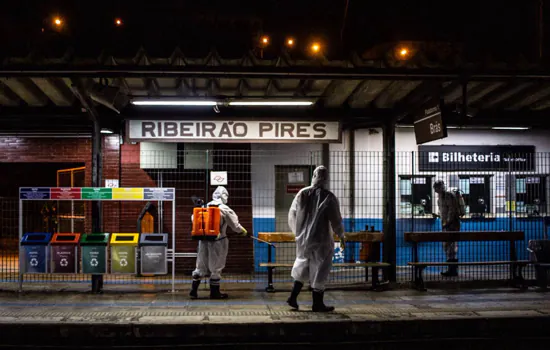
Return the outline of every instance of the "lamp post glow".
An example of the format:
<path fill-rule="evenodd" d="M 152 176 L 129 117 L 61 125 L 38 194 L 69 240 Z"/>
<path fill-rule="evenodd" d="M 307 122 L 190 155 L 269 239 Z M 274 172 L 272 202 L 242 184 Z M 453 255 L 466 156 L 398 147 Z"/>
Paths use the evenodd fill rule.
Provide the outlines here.
<path fill-rule="evenodd" d="M 316 42 L 311 45 L 311 51 L 315 54 L 319 53 L 321 50 L 321 45 L 318 43 Z"/>
<path fill-rule="evenodd" d="M 289 47 L 294 47 L 295 43 L 295 40 L 292 38 L 287 38 L 286 42 L 286 46 Z"/>

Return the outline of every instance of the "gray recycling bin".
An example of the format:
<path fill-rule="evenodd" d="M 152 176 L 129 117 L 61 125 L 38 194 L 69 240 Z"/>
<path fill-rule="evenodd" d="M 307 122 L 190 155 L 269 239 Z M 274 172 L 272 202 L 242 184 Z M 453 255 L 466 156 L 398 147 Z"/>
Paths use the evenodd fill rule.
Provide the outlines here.
<path fill-rule="evenodd" d="M 167 256 L 168 234 L 164 233 L 142 233 L 140 237 L 139 247 L 140 249 L 140 262 L 141 274 L 145 274 L 162 275 L 167 274 Z"/>
<path fill-rule="evenodd" d="M 53 234 L 49 233 L 25 233 L 22 238 L 20 244 L 21 244 L 20 251 L 20 271 L 23 273 L 48 273 L 49 259 L 50 254 L 48 247 Z"/>

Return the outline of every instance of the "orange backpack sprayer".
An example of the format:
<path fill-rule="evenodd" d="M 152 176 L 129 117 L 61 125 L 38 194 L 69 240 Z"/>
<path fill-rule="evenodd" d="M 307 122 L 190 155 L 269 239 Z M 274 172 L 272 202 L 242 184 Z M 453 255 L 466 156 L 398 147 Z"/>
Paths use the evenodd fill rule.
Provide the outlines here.
<path fill-rule="evenodd" d="M 192 198 L 196 206 L 193 209 L 192 238 L 195 240 L 209 240 L 211 241 L 216 240 L 220 232 L 220 211 L 219 207 L 214 205 L 206 206 L 202 200 L 195 197 Z"/>

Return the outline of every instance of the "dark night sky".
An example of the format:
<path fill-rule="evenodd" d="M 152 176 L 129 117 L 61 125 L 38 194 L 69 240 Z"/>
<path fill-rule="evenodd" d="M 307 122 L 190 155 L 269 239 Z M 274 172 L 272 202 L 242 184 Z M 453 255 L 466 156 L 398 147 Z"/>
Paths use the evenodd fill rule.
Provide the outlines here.
<path fill-rule="evenodd" d="M 507 2 L 488 0 L 445 0 L 433 1 L 411 0 L 407 1 L 385 0 L 378 1 L 362 0 L 349 0 L 349 9 L 343 42 L 340 38 L 346 0 L 262 0 L 218 1 L 214 0 L 98 1 L 54 1 L 4 0 L 0 12 L 0 39 L 5 52 L 21 56 L 32 47 L 41 47 L 56 56 L 68 45 L 75 47 L 80 54 L 96 56 L 102 48 L 109 48 L 117 55 L 133 55 L 142 44 L 151 55 L 168 55 L 178 44 L 187 55 L 202 54 L 215 45 L 222 55 L 240 55 L 253 44 L 253 32 L 262 30 L 270 34 L 275 42 L 290 33 L 302 44 L 314 37 L 319 38 L 326 44 L 329 57 L 343 57 L 353 50 L 360 52 L 378 43 L 400 40 L 415 40 L 464 42 L 471 53 L 481 54 L 490 52 L 495 56 L 522 55 L 531 58 L 537 53 L 537 16 L 538 0 L 513 1 L 517 5 L 509 6 Z M 49 33 L 47 29 L 50 16 L 56 14 L 63 16 L 67 22 L 63 34 Z M 124 20 L 124 28 L 115 28 L 112 21 L 117 16 Z M 234 17 L 239 25 L 232 26 L 227 21 Z M 46 26 L 45 34 L 40 30 Z"/>

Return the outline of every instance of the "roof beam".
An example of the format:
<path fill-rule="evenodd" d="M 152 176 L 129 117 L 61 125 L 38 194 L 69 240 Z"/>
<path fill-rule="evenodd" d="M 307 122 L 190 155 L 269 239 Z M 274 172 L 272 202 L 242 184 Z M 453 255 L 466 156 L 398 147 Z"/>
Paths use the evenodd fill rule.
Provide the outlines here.
<path fill-rule="evenodd" d="M 72 105 L 75 96 L 71 92 L 64 82 L 59 80 L 58 78 L 30 78 L 48 98 L 53 101 L 54 104 L 58 106 L 68 106 Z"/>
<path fill-rule="evenodd" d="M 7 86 L 0 81 L 0 105 L 5 106 L 16 106 L 20 104 L 21 102 L 20 98 Z"/>
<path fill-rule="evenodd" d="M 0 78 L 0 81 L 6 85 L 16 94 L 29 105 L 34 106 L 45 106 L 48 104 L 49 100 L 45 94 L 28 78 Z"/>
<path fill-rule="evenodd" d="M 482 108 L 488 109 L 497 104 L 504 101 L 508 98 L 519 92 L 529 86 L 529 84 L 518 84 L 510 82 L 497 88 L 484 96 L 475 104 Z"/>
<path fill-rule="evenodd" d="M 452 69 L 424 69 L 356 67 L 351 68 L 339 67 L 313 67 L 303 66 L 281 67 L 257 66 L 251 67 L 187 65 L 188 66 L 154 65 L 144 66 L 140 65 L 94 66 L 68 66 L 64 64 L 56 64 L 41 66 L 9 64 L 0 68 L 0 77 L 123 77 L 146 78 L 171 77 L 220 78 L 258 78 L 291 79 L 355 80 L 373 79 L 378 80 L 450 80 L 459 79 L 471 81 L 482 81 L 493 82 L 513 80 L 518 81 L 524 81 L 541 80 L 550 81 L 550 74 L 549 70 L 531 71 L 512 70 L 504 71 L 488 70 L 467 72 L 462 70 Z"/>

